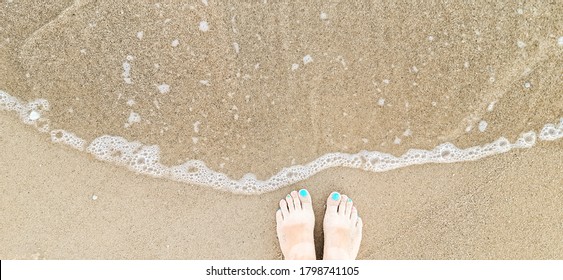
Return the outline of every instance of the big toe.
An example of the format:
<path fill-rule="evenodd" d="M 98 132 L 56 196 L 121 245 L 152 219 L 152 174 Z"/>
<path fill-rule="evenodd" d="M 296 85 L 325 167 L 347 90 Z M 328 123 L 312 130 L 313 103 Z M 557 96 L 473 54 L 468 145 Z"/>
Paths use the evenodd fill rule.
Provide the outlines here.
<path fill-rule="evenodd" d="M 312 210 L 312 199 L 310 194 L 306 189 L 302 189 L 298 191 L 299 195 L 299 198 L 301 202 L 302 208 L 305 210 Z"/>
<path fill-rule="evenodd" d="M 336 192 L 332 192 L 327 199 L 327 207 L 326 212 L 329 213 L 333 214 L 337 214 L 338 208 L 339 205 L 341 200 L 341 196 L 340 193 Z"/>

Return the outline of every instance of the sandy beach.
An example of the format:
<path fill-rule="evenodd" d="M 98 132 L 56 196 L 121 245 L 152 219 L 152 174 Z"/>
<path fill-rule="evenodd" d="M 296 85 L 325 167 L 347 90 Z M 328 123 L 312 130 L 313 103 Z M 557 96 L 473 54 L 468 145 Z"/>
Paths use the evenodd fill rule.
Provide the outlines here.
<path fill-rule="evenodd" d="M 563 140 L 547 141 L 538 137 L 534 147 L 501 151 L 529 131 L 537 133 L 548 123 L 559 123 L 563 117 L 562 75 L 563 59 L 562 7 L 553 3 L 531 2 L 522 3 L 478 1 L 470 6 L 460 3 L 386 3 L 382 1 L 352 1 L 344 3 L 321 1 L 161 1 L 58 1 L 48 4 L 31 1 L 5 1 L 0 4 L 0 259 L 282 259 L 275 232 L 275 214 L 279 200 L 292 190 L 306 187 L 312 194 L 317 222 L 315 232 L 318 255 L 322 252 L 322 221 L 325 198 L 334 190 L 352 197 L 365 225 L 359 259 L 563 259 Z M 327 154 L 364 152 L 395 157 L 382 160 L 361 158 L 356 169 L 340 167 L 310 173 L 305 180 L 289 185 L 271 179 L 290 167 L 303 167 Z M 433 150 L 446 142 L 463 149 L 491 143 L 506 136 L 505 144 L 464 154 L 456 148 L 437 149 L 435 161 L 457 158 L 457 163 L 412 165 L 384 172 L 369 172 L 369 166 L 393 165 L 409 149 Z M 252 195 L 239 194 L 262 191 L 254 185 L 241 187 L 242 177 L 251 173 L 271 191 Z M 92 143 L 105 136 L 121 141 L 125 146 L 91 149 Z M 60 144 L 62 130 L 84 141 L 74 148 Z M 225 180 L 203 180 L 209 170 L 221 175 Z M 182 179 L 172 176 L 172 166 L 188 175 Z M 287 173 L 284 180 L 300 175 Z"/>
<path fill-rule="evenodd" d="M 562 169 L 563 147 L 561 142 L 542 144 L 532 149 L 511 152 L 479 161 L 455 164 L 425 165 L 381 173 L 344 169 L 333 169 L 322 173 L 296 186 L 257 196 L 239 195 L 137 175 L 93 159 L 71 149 L 53 145 L 33 130 L 11 121 L 11 116 L 0 114 L 0 146 L 8 148 L 0 159 L 3 173 L 0 177 L 1 199 L 0 258 L 5 259 L 282 259 L 275 233 L 275 212 L 278 200 L 291 190 L 306 186 L 310 191 L 314 200 L 317 223 L 315 234 L 318 245 L 322 245 L 321 222 L 325 197 L 334 189 L 353 197 L 365 223 L 363 243 L 358 256 L 362 259 L 563 259 L 563 180 Z"/>

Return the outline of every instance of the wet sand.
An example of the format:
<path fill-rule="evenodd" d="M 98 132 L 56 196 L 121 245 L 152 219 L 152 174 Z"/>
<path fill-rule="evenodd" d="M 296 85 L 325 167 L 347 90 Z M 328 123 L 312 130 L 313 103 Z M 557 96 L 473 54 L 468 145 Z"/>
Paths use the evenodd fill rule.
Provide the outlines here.
<path fill-rule="evenodd" d="M 296 186 L 257 196 L 244 196 L 137 175 L 93 159 L 68 148 L 51 144 L 33 130 L 13 121 L 13 117 L 0 113 L 0 147 L 9 147 L 0 158 L 3 173 L 0 177 L 1 202 L 0 221 L 0 259 L 278 259 L 282 258 L 275 235 L 275 212 L 278 200 L 291 190 L 306 186 L 312 193 L 317 221 L 321 221 L 324 198 L 334 189 L 353 197 L 365 224 L 364 238 L 359 255 L 359 259 L 563 259 L 563 173 L 563 142 L 541 143 L 532 149 L 519 150 L 473 162 L 417 166 L 381 173 L 372 173 L 341 168 L 325 171 Z M 316 226 L 317 245 L 322 244 L 321 223 Z"/>
<path fill-rule="evenodd" d="M 540 3 L 508 4 L 481 3 L 477 10 L 462 4 L 440 5 L 425 4 L 409 5 L 362 1 L 339 4 L 313 0 L 306 5 L 281 1 L 227 3 L 223 2 L 163 3 L 99 1 L 81 1 L 44 7 L 32 2 L 5 4 L 0 18 L 7 22 L 3 31 L 0 55 L 5 61 L 0 67 L 0 89 L 26 101 L 41 97 L 50 101 L 51 109 L 46 113 L 52 128 L 68 130 L 89 142 L 105 133 L 160 147 L 162 164 L 175 165 L 193 159 L 204 161 L 209 167 L 237 179 L 250 171 L 263 181 L 287 166 L 308 163 L 326 153 L 337 152 L 379 151 L 399 155 L 410 148 L 429 149 L 448 141 L 461 147 L 483 144 L 503 136 L 512 141 L 522 132 L 539 129 L 547 122 L 557 121 L 563 114 L 560 68 L 563 63 L 563 50 L 557 43 L 561 6 Z M 489 123 L 485 131 L 478 131 L 480 120 Z M 37 14 L 35 21 L 28 21 L 24 14 Z M 139 115 L 139 121 L 128 121 L 132 113 Z M 204 32 L 199 26 L 203 22 L 209 25 Z"/>

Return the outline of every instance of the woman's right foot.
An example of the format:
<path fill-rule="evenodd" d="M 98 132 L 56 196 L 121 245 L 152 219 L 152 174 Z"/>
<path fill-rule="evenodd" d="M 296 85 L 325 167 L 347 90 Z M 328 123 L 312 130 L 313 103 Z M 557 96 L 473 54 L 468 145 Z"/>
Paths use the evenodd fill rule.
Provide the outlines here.
<path fill-rule="evenodd" d="M 345 195 L 341 195 L 337 192 L 333 192 L 327 199 L 326 211 L 323 224 L 324 234 L 324 251 L 323 260 L 352 260 L 356 259 L 361 241 L 363 222 L 358 216 L 357 208 L 353 206 L 352 200 Z"/>
<path fill-rule="evenodd" d="M 277 230 L 277 234 L 282 252 L 286 260 L 315 260 L 316 258 L 313 232 L 315 223 L 315 219 L 313 211 L 311 197 L 307 190 L 303 189 L 298 192 L 293 191 L 280 201 L 280 209 L 276 212 Z"/>

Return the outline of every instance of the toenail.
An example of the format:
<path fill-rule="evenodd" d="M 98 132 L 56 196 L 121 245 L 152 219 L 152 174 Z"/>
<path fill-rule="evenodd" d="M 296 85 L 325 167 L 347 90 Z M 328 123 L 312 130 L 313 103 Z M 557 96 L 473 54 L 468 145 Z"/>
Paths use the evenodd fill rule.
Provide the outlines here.
<path fill-rule="evenodd" d="M 299 192 L 299 193 L 302 197 L 306 197 L 308 194 L 307 190 L 303 189 L 302 188 Z"/>
<path fill-rule="evenodd" d="M 334 192 L 332 195 L 332 200 L 335 200 L 336 201 L 340 199 L 340 194 L 338 192 Z"/>
<path fill-rule="evenodd" d="M 290 198 L 292 196 L 289 194 L 288 193 L 287 198 Z"/>
<path fill-rule="evenodd" d="M 352 199 L 350 198 L 348 198 L 348 202 L 352 202 Z"/>

